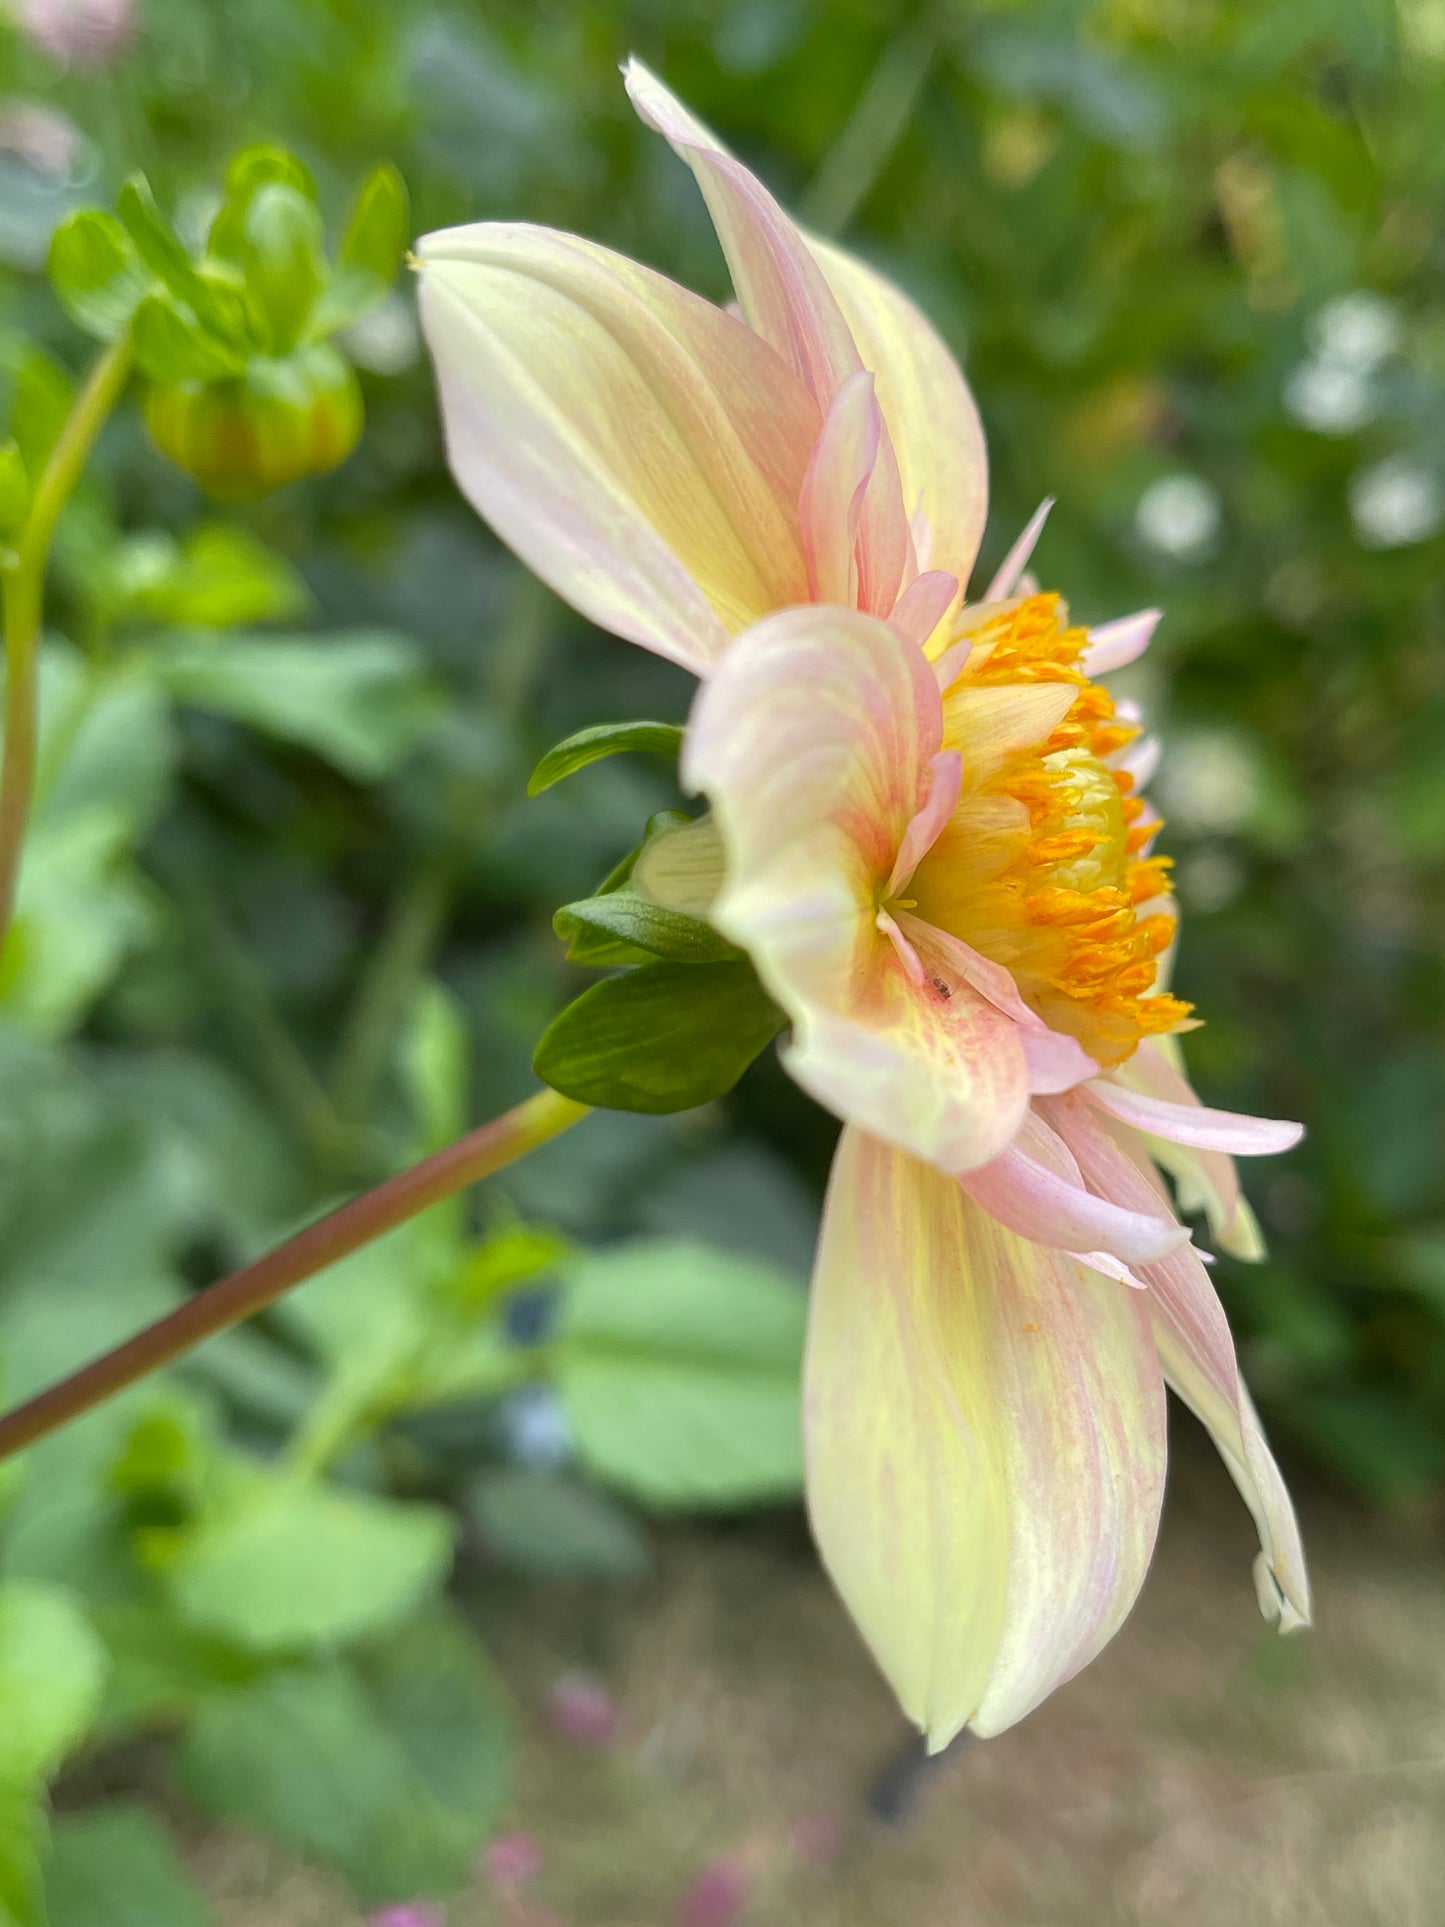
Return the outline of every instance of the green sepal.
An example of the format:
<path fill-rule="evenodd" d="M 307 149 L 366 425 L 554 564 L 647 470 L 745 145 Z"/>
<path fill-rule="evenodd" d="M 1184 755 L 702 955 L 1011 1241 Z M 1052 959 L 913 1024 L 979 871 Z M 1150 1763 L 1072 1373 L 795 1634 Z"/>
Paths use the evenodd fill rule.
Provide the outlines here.
<path fill-rule="evenodd" d="M 590 962 L 595 958 L 577 951 L 578 940 L 594 936 L 621 942 L 661 959 L 687 963 L 705 963 L 737 959 L 742 953 L 706 922 L 653 902 L 625 886 L 560 908 L 554 916 L 554 929 L 569 945 L 569 961 Z"/>
<path fill-rule="evenodd" d="M 376 168 L 361 187 L 341 241 L 335 275 L 320 297 L 311 322 L 311 335 L 316 339 L 350 323 L 382 299 L 390 287 L 407 246 L 410 207 L 406 188 L 400 173 L 388 163 Z"/>
<path fill-rule="evenodd" d="M 57 295 L 71 317 L 86 332 L 102 340 L 112 340 L 124 330 L 155 279 L 141 259 L 129 234 L 113 213 L 89 208 L 76 211 L 58 225 L 52 237 L 47 260 L 48 274 Z"/>
<path fill-rule="evenodd" d="M 556 744 L 538 762 L 528 782 L 528 795 L 535 796 L 594 761 L 623 752 L 645 752 L 660 755 L 675 763 L 685 733 L 680 726 L 650 721 L 636 721 L 628 723 L 604 724 L 584 729 Z"/>
<path fill-rule="evenodd" d="M 247 358 L 198 323 L 188 308 L 177 303 L 167 292 L 148 295 L 136 308 L 133 333 L 137 367 L 151 379 L 161 381 L 210 381 L 226 379 L 241 374 Z"/>
<path fill-rule="evenodd" d="M 161 214 L 145 177 L 136 173 L 121 186 L 117 202 L 119 218 L 146 267 L 178 301 L 189 307 L 201 327 L 232 346 L 245 344 L 245 305 L 238 291 L 227 286 L 216 276 L 203 275 Z"/>
<path fill-rule="evenodd" d="M 286 181 L 266 181 L 252 195 L 243 220 L 239 262 L 256 324 L 271 354 L 286 355 L 301 338 L 326 279 L 323 223 L 315 202 Z"/>
<path fill-rule="evenodd" d="M 538 1077 L 562 1094 L 598 1107 L 662 1115 L 693 1108 L 725 1095 L 786 1022 L 786 1018 L 764 991 L 746 960 L 705 963 L 656 962 L 590 987 L 555 1019 L 540 1040 L 532 1063 Z"/>

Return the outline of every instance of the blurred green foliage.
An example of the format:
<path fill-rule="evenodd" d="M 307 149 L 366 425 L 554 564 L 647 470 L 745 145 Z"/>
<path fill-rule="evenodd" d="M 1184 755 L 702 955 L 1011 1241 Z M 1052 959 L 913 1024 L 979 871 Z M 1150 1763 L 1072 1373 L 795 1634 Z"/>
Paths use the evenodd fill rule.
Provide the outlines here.
<path fill-rule="evenodd" d="M 283 253 L 343 230 L 356 181 L 389 161 L 408 186 L 416 230 L 483 217 L 575 227 L 723 298 L 722 264 L 687 174 L 630 116 L 615 65 L 642 54 L 808 219 L 862 250 L 918 297 L 970 369 L 993 449 L 992 563 L 1045 491 L 1060 497 L 1038 564 L 1085 621 L 1161 603 L 1160 639 L 1127 682 L 1167 744 L 1158 786 L 1187 920 L 1179 984 L 1208 1020 L 1187 1047 L 1205 1101 L 1307 1120 L 1304 1148 L 1245 1175 L 1274 1251 L 1260 1268 L 1219 1267 L 1253 1386 L 1275 1431 L 1376 1503 L 1420 1505 L 1445 1482 L 1445 465 L 1445 7 L 1433 0 L 764 0 L 485 0 L 140 0 L 129 34 L 58 55 L 14 27 L 0 37 L 0 413 L 21 454 L 0 464 L 0 522 L 23 509 L 25 462 L 55 434 L 87 351 L 41 272 L 56 225 L 142 171 L 195 256 L 221 208 L 235 151 L 281 141 L 305 163 L 274 224 Z M 366 432 L 341 469 L 217 518 L 124 407 L 60 528 L 44 672 L 40 797 L 0 994 L 0 1384 L 20 1397 L 271 1240 L 330 1198 L 525 1094 L 538 1035 L 586 980 L 552 932 L 677 797 L 664 766 L 618 756 L 528 802 L 525 777 L 546 743 L 606 716 L 684 717 L 688 679 L 561 610 L 497 547 L 450 487 L 409 294 L 327 317 L 365 395 Z M 264 1825 L 380 1898 L 445 1888 L 505 1799 L 506 1718 L 483 1652 L 441 1590 L 459 1535 L 469 1571 L 637 1573 L 648 1553 L 628 1504 L 726 1506 L 795 1490 L 796 1295 L 833 1127 L 764 1059 L 722 1108 L 595 1120 L 484 1189 L 311 1284 L 272 1317 L 42 1447 L 0 1484 L 0 1919 L 39 1919 L 42 1784 L 67 1755 L 137 1731 L 170 1735 L 169 1770 L 195 1803 Z M 99 1866 L 122 1867 L 155 1927 L 203 1918 L 154 1821 L 115 1805 L 58 1822 L 44 1883 L 55 1927 L 93 1926 Z M 117 291 L 96 235 L 72 277 L 82 322 Z M 278 349 L 307 328 L 273 287 Z"/>

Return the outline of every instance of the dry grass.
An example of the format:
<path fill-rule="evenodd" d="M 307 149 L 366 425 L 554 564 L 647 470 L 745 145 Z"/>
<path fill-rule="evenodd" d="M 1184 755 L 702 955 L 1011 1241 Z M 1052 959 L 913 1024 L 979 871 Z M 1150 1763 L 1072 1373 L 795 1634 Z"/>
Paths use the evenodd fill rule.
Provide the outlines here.
<path fill-rule="evenodd" d="M 448 1927 L 561 1920 L 571 1927 L 668 1927 L 700 1866 L 726 1856 L 746 1870 L 752 1891 L 739 1927 L 1317 1927 L 1437 1927 L 1445 1918 L 1445 1562 L 1418 1531 L 1368 1521 L 1328 1498 L 1305 1502 L 1321 1625 L 1302 1641 L 1261 1634 L 1249 1580 L 1250 1532 L 1222 1474 L 1184 1440 L 1159 1557 L 1137 1614 L 1101 1661 L 1014 1732 L 951 1754 L 924 1778 L 905 1824 L 882 1824 L 865 1795 L 906 1735 L 792 1524 L 670 1535 L 657 1579 L 629 1595 L 583 1588 L 518 1593 L 486 1610 L 493 1645 L 516 1688 L 526 1739 L 513 1821 L 540 1838 L 548 1860 L 532 1911 L 506 1913 L 484 1887 L 454 1902 Z M 197 1855 L 225 1927 L 353 1927 L 357 1919 L 335 1885 L 286 1867 L 253 1844 L 216 1839 Z M 621 1705 L 621 1739 L 609 1752 L 579 1752 L 551 1732 L 545 1708 L 552 1683 L 582 1666 L 607 1681 Z"/>

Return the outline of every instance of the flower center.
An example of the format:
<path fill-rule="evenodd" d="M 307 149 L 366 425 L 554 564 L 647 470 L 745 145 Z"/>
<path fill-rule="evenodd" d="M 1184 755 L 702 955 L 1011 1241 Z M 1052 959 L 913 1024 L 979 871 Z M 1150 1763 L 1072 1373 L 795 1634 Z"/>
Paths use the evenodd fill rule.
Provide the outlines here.
<path fill-rule="evenodd" d="M 1158 960 L 1172 939 L 1175 923 L 1166 857 L 1144 854 L 1160 826 L 1120 759 L 1140 730 L 1117 716 L 1112 698 L 1078 666 L 1088 637 L 1083 629 L 1066 627 L 1059 597 L 1039 594 L 974 621 L 972 652 L 956 688 L 965 700 L 945 705 L 945 741 L 964 755 L 965 789 L 946 829 L 913 874 L 908 890 L 922 916 L 1010 969 L 1025 999 L 1052 1028 L 1071 1034 L 1103 1065 L 1120 1062 L 1149 1034 L 1171 1030 L 1189 1016 L 1190 1006 L 1157 988 Z M 1039 683 L 1071 683 L 1078 692 L 1068 712 L 1043 740 L 990 762 L 969 754 L 967 691 Z"/>

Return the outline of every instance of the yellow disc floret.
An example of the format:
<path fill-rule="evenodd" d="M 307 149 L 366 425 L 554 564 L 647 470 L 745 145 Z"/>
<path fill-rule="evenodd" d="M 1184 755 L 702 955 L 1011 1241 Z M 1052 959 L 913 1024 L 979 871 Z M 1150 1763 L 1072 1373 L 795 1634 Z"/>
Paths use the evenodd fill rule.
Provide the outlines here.
<path fill-rule="evenodd" d="M 1102 1064 L 1120 1063 L 1147 1034 L 1173 1030 L 1187 1018 L 1191 1007 L 1157 987 L 1158 959 L 1171 943 L 1175 924 L 1166 857 L 1143 854 L 1161 825 L 1134 790 L 1133 776 L 1109 762 L 1140 733 L 1118 717 L 1108 692 L 1088 679 L 1079 664 L 1087 639 L 1084 629 L 1067 627 L 1059 597 L 1040 593 L 1004 607 L 976 626 L 959 690 L 1047 683 L 1073 684 L 1078 694 L 1064 717 L 1042 741 L 1007 755 L 963 796 L 949 828 L 919 866 L 908 888 L 921 914 L 1009 968 L 1026 1000 L 1052 1028 L 1071 1034 Z M 949 742 L 970 767 L 967 739 Z"/>

